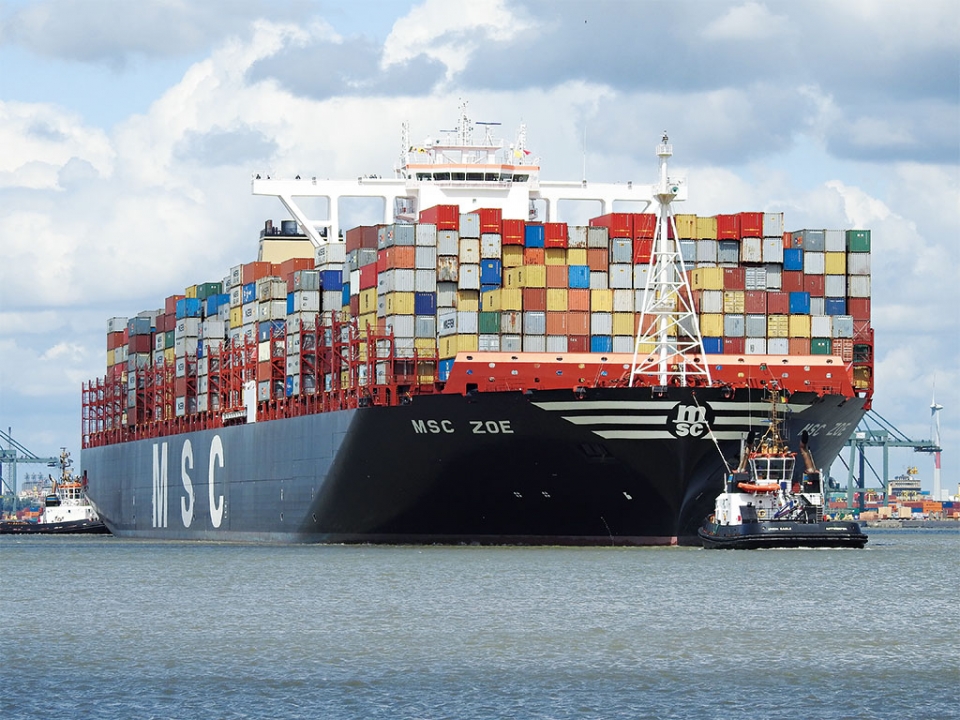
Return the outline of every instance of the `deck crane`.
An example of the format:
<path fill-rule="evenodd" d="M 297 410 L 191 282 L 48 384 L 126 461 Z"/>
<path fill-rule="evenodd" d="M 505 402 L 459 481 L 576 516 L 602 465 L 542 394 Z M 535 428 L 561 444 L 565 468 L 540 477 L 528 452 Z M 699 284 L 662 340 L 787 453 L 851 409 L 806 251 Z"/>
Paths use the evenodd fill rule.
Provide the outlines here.
<path fill-rule="evenodd" d="M 870 468 L 881 482 L 885 505 L 889 504 L 889 448 L 911 448 L 916 452 L 939 455 L 942 450 L 938 443 L 930 440 L 912 440 L 874 410 L 870 409 L 845 444 L 850 448 L 848 463 L 841 457 L 837 458 L 848 468 L 848 478 L 846 492 L 847 509 L 863 509 L 865 484 L 865 468 L 869 463 L 865 452 L 867 447 L 880 447 L 883 451 L 883 460 L 882 475 L 878 475 L 871 464 Z M 859 451 L 858 471 L 855 476 L 855 459 Z M 855 506 L 855 496 L 859 492 L 859 500 Z"/>

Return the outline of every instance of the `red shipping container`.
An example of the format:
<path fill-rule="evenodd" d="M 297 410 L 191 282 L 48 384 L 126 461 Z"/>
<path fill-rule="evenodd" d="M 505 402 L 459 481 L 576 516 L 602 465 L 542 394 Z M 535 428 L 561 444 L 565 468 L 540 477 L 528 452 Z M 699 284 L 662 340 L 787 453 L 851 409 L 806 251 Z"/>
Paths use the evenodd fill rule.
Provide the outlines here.
<path fill-rule="evenodd" d="M 164 305 L 164 309 L 165 313 L 171 314 L 175 315 L 176 311 L 176 305 L 178 301 L 185 298 L 185 295 L 180 294 L 176 295 L 169 296 L 165 298 Z"/>
<path fill-rule="evenodd" d="M 378 268 L 382 257 L 384 264 L 380 271 L 388 269 L 415 269 L 415 246 L 392 246 L 378 252 Z"/>
<path fill-rule="evenodd" d="M 573 311 L 567 313 L 567 321 L 566 319 L 567 332 L 575 336 L 588 336 L 590 332 L 590 313 L 585 311 Z"/>
<path fill-rule="evenodd" d="M 850 338 L 834 338 L 832 344 L 832 350 L 834 355 L 839 355 L 844 363 L 851 363 L 853 359 L 853 340 Z"/>
<path fill-rule="evenodd" d="M 763 237 L 763 212 L 741 212 L 739 214 L 740 238 L 751 237 Z"/>
<path fill-rule="evenodd" d="M 460 213 L 458 205 L 437 205 L 430 208 L 423 210 L 419 213 L 419 222 L 436 224 L 438 230 L 459 230 Z"/>
<path fill-rule="evenodd" d="M 568 311 L 590 311 L 591 307 L 591 297 L 589 289 L 570 289 L 568 292 Z"/>
<path fill-rule="evenodd" d="M 642 332 L 646 335 L 654 332 L 657 324 L 657 316 L 648 313 L 646 314 L 642 314 Z M 641 330 L 641 313 L 635 313 L 634 326 L 634 335 L 639 334 Z"/>
<path fill-rule="evenodd" d="M 591 271 L 606 272 L 609 270 L 609 251 L 604 248 L 587 248 L 587 263 Z"/>
<path fill-rule="evenodd" d="M 724 354 L 735 354 L 740 355 L 744 354 L 745 344 L 745 339 L 741 337 L 724 337 Z"/>
<path fill-rule="evenodd" d="M 545 265 L 545 248 L 524 248 L 524 258 L 523 265 Z"/>
<path fill-rule="evenodd" d="M 516 219 L 504 219 L 501 223 L 501 239 L 502 245 L 524 245 L 525 239 L 525 221 Z"/>
<path fill-rule="evenodd" d="M 546 311 L 546 288 L 523 288 L 522 295 L 522 306 L 525 311 Z"/>
<path fill-rule="evenodd" d="M 745 293 L 745 303 L 744 310 L 746 314 L 766 314 L 768 306 L 767 301 L 767 292 L 762 290 L 747 290 Z M 788 310 L 788 298 L 787 300 L 787 310 L 783 311 L 785 315 Z"/>
<path fill-rule="evenodd" d="M 650 240 L 654 239 L 656 231 L 658 219 L 657 215 L 646 213 L 635 213 L 633 216 L 633 231 L 632 238 L 637 239 Z"/>
<path fill-rule="evenodd" d="M 567 317 L 568 313 L 564 312 L 560 312 L 546 311 L 546 333 L 549 335 L 566 335 L 568 331 L 567 328 Z"/>
<path fill-rule="evenodd" d="M 379 226 L 359 226 L 346 231 L 345 238 L 346 251 L 349 252 L 362 248 L 376 248 L 378 244 L 378 230 Z"/>
<path fill-rule="evenodd" d="M 693 307 L 694 311 L 698 313 L 702 311 L 700 309 L 701 305 L 702 295 L 703 290 L 692 290 L 693 299 Z"/>
<path fill-rule="evenodd" d="M 257 363 L 257 378 L 258 382 L 266 381 L 272 379 L 272 361 L 262 361 Z"/>
<path fill-rule="evenodd" d="M 633 260 L 634 264 L 649 264 L 652 258 L 654 242 L 653 238 L 638 238 L 634 240 L 633 251 Z"/>
<path fill-rule="evenodd" d="M 186 397 L 188 394 L 188 386 L 186 377 L 176 377 L 174 381 L 174 394 L 178 397 Z"/>
<path fill-rule="evenodd" d="M 315 262 L 313 258 L 291 258 L 280 263 L 279 272 L 279 277 L 285 279 L 292 279 L 293 273 L 298 270 L 312 270 L 315 266 Z"/>
<path fill-rule="evenodd" d="M 351 295 L 349 298 L 349 305 L 351 316 L 355 318 L 359 316 L 360 302 L 359 295 Z"/>
<path fill-rule="evenodd" d="M 107 333 L 107 350 L 113 350 L 125 343 L 123 340 L 124 335 L 122 331 L 119 331 L 111 333 Z"/>
<path fill-rule="evenodd" d="M 608 228 L 608 236 L 611 238 L 633 238 L 633 214 L 629 213 L 609 213 L 604 215 L 594 218 L 589 221 L 590 226 L 599 226 Z"/>
<path fill-rule="evenodd" d="M 745 267 L 736 267 L 734 268 L 724 268 L 724 290 L 745 290 Z"/>
<path fill-rule="evenodd" d="M 740 215 L 728 215 L 719 214 L 716 216 L 717 222 L 717 240 L 730 239 L 741 239 L 739 223 Z"/>
<path fill-rule="evenodd" d="M 546 283 L 548 288 L 567 288 L 569 281 L 569 269 L 567 265 L 546 265 Z"/>
<path fill-rule="evenodd" d="M 154 347 L 154 334 L 148 334 L 146 335 L 135 335 L 130 337 L 127 344 L 129 354 L 140 353 L 149 353 L 153 351 Z"/>
<path fill-rule="evenodd" d="M 502 221 L 502 209 L 498 208 L 482 208 L 475 211 L 479 215 L 480 233 L 501 233 Z"/>
<path fill-rule="evenodd" d="M 247 284 L 268 276 L 273 272 L 273 263 L 262 261 L 255 261 L 242 265 L 241 282 Z"/>
<path fill-rule="evenodd" d="M 544 224 L 544 240 L 545 248 L 566 248 L 568 244 L 568 230 L 567 223 L 557 222 L 548 222 Z M 548 330 L 548 334 L 558 334 L 556 333 L 550 333 Z"/>
<path fill-rule="evenodd" d="M 809 338 L 789 338 L 789 355 L 809 355 L 811 347 Z"/>
<path fill-rule="evenodd" d="M 783 271 L 781 274 L 781 290 L 784 292 L 803 292 L 804 288 L 803 273 L 799 271 Z"/>
<path fill-rule="evenodd" d="M 766 303 L 767 307 L 766 312 L 771 315 L 788 315 L 790 311 L 789 293 L 784 291 L 771 291 L 766 293 L 767 297 Z"/>
<path fill-rule="evenodd" d="M 803 291 L 808 292 L 811 297 L 824 297 L 825 293 L 825 276 L 821 275 L 804 275 L 803 282 L 804 284 Z"/>
<path fill-rule="evenodd" d="M 871 307 L 871 298 L 861 298 L 851 297 L 847 299 L 847 312 L 856 320 L 868 321 L 870 319 Z"/>
<path fill-rule="evenodd" d="M 589 335 L 570 335 L 568 338 L 568 352 L 573 353 L 586 353 L 590 351 L 590 339 Z"/>
<path fill-rule="evenodd" d="M 377 287 L 377 278 L 378 272 L 376 264 L 368 264 L 359 268 L 360 278 L 360 290 L 364 290 Z"/>

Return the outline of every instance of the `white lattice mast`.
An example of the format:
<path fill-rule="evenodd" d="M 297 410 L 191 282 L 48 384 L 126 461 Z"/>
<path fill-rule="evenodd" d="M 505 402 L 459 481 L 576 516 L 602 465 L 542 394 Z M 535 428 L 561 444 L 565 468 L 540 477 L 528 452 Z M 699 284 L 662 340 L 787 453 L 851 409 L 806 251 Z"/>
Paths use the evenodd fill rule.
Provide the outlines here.
<path fill-rule="evenodd" d="M 937 449 L 934 454 L 933 493 L 933 501 L 940 501 L 942 498 L 941 481 L 940 432 L 939 413 L 944 408 L 935 401 L 935 389 L 931 407 L 931 417 L 933 428 L 933 443 Z"/>
<path fill-rule="evenodd" d="M 639 320 L 630 383 L 631 385 L 644 384 L 666 385 L 712 384 L 696 313 L 678 242 L 670 237 L 670 228 L 677 237 L 671 202 L 686 200 L 686 187 L 683 179 L 668 178 L 667 161 L 672 155 L 672 145 L 668 144 L 668 135 L 664 133 L 661 144 L 656 147 L 659 160 L 659 183 L 654 186 L 652 194 L 659 206 L 659 215 Z"/>

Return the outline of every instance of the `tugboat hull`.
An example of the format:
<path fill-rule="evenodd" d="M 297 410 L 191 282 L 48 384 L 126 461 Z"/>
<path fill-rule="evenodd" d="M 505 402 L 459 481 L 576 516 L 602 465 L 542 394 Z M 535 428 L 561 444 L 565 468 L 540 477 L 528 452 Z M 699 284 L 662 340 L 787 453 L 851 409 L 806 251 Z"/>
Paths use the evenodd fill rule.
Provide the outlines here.
<path fill-rule="evenodd" d="M 40 523 L 17 521 L 0 522 L 0 534 L 109 534 L 110 532 L 104 523 L 100 520 L 85 519 L 79 520 L 58 522 Z"/>
<path fill-rule="evenodd" d="M 720 525 L 709 520 L 699 529 L 698 534 L 705 549 L 748 549 L 805 547 L 810 548 L 863 548 L 868 540 L 867 535 L 863 533 L 858 523 L 850 521 L 799 522 L 787 521 L 755 522 L 732 525 Z"/>

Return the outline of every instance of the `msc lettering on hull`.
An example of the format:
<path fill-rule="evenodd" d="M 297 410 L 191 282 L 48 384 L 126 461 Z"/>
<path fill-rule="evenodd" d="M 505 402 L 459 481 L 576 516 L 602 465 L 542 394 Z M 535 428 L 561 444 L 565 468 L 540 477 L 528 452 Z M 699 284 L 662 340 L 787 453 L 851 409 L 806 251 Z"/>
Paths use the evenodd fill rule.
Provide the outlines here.
<path fill-rule="evenodd" d="M 472 434 L 513 434 L 514 431 L 509 420 L 470 420 L 468 431 Z M 454 423 L 450 420 L 432 420 L 411 420 L 414 431 L 418 434 L 437 434 L 444 433 L 451 434 L 456 431 Z"/>
<path fill-rule="evenodd" d="M 169 498 L 168 469 L 168 442 L 153 444 L 152 465 L 152 526 L 156 528 L 168 528 L 168 502 Z M 225 508 L 223 495 L 216 492 L 216 471 L 223 468 L 225 463 L 223 445 L 219 435 L 215 435 L 211 440 L 208 456 L 207 470 L 208 504 L 211 525 L 215 528 L 221 527 Z M 180 499 L 181 522 L 184 528 L 189 528 L 195 516 L 196 497 L 192 475 L 195 465 L 193 445 L 190 439 L 186 439 L 181 449 L 180 463 L 182 492 Z"/>

